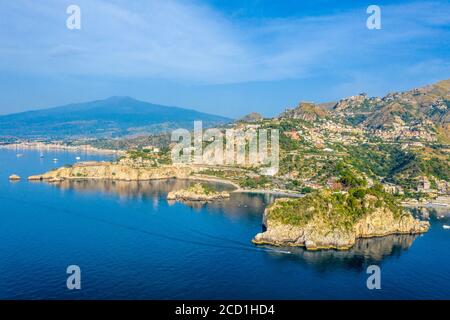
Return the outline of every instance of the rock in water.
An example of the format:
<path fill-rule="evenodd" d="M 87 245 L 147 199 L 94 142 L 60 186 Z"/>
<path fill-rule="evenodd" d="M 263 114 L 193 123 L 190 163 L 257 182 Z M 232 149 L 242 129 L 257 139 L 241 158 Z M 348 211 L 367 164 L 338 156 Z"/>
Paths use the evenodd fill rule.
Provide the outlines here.
<path fill-rule="evenodd" d="M 9 180 L 16 181 L 20 180 L 21 178 L 21 177 L 15 174 L 13 174 L 9 176 Z"/>
<path fill-rule="evenodd" d="M 229 193 L 224 191 L 220 192 L 212 189 L 204 185 L 198 183 L 188 188 L 176 191 L 169 192 L 167 199 L 168 200 L 194 201 L 209 201 L 225 199 L 230 197 Z"/>

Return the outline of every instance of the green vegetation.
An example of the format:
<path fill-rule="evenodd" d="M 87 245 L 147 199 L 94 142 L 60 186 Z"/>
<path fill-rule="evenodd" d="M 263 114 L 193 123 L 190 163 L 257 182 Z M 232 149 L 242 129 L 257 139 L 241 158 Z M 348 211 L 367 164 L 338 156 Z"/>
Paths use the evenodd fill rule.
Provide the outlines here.
<path fill-rule="evenodd" d="M 146 159 L 154 159 L 154 156 L 150 151 L 146 150 L 130 150 L 126 152 L 130 158 L 134 160 L 139 158 Z"/>
<path fill-rule="evenodd" d="M 218 192 L 216 189 L 209 185 L 200 183 L 195 183 L 187 188 L 186 191 L 199 195 L 208 195 L 206 196 L 217 194 Z"/>
<path fill-rule="evenodd" d="M 206 169 L 199 172 L 197 173 L 204 175 L 214 176 L 218 177 L 223 178 L 226 176 L 225 172 L 221 170 L 207 169 Z"/>
<path fill-rule="evenodd" d="M 359 114 L 354 116 L 346 118 L 347 123 L 353 126 L 359 125 L 361 123 L 366 120 L 367 116 L 362 114 Z"/>
<path fill-rule="evenodd" d="M 294 199 L 287 199 L 275 203 L 270 207 L 269 214 L 270 219 L 278 221 L 284 224 L 289 224 L 299 226 L 303 226 L 312 219 L 320 219 L 333 227 L 343 228 L 348 230 L 360 219 L 379 208 L 387 208 L 393 212 L 396 217 L 402 214 L 402 209 L 394 196 L 387 193 L 382 190 L 382 186 L 378 184 L 370 188 L 352 188 L 346 193 L 342 193 L 338 192 L 334 193 L 328 190 L 317 191 L 309 194 L 302 198 Z"/>
<path fill-rule="evenodd" d="M 357 169 L 364 172 L 367 172 L 370 177 L 378 176 L 382 177 L 391 176 L 402 170 L 407 164 L 414 160 L 415 156 L 414 154 L 407 153 L 401 149 L 399 144 L 369 144 L 365 144 L 350 146 L 348 149 L 348 156 L 347 161 Z"/>
<path fill-rule="evenodd" d="M 450 182 L 450 126 L 449 121 L 450 79 L 425 87 L 401 93 L 395 92 L 382 98 L 369 97 L 365 94 L 342 99 L 335 103 L 325 104 L 302 103 L 272 119 L 264 119 L 258 114 L 251 114 L 234 123 L 219 127 L 222 131 L 227 128 L 250 129 L 279 129 L 280 156 L 278 173 L 274 176 L 261 175 L 262 166 L 242 165 L 210 167 L 196 173 L 227 179 L 249 189 L 282 189 L 314 194 L 313 190 L 327 188 L 336 191 L 347 191 L 350 198 L 346 200 L 344 207 L 355 204 L 367 186 L 379 182 L 389 191 L 407 198 L 415 198 L 449 193 L 450 189 L 445 182 Z M 124 163 L 141 167 L 150 166 L 154 167 L 171 163 L 170 150 L 171 134 L 163 134 L 116 139 L 103 139 L 89 140 L 93 146 L 130 150 Z M 203 148 L 211 143 L 204 141 Z M 250 150 L 247 142 L 244 150 Z M 171 127 L 166 123 L 166 129 Z"/>
<path fill-rule="evenodd" d="M 339 162 L 336 167 L 337 175 L 339 177 L 338 182 L 342 183 L 343 187 L 350 188 L 363 187 L 367 186 L 367 181 L 363 178 L 359 176 L 352 170 L 342 162 Z"/>
<path fill-rule="evenodd" d="M 265 186 L 270 183 L 270 181 L 266 176 L 256 177 L 247 177 L 247 176 L 242 178 L 239 182 L 242 187 L 250 189 L 255 189 L 267 187 Z"/>
<path fill-rule="evenodd" d="M 434 157 L 426 161 L 421 161 L 420 164 L 420 168 L 423 173 L 428 176 L 433 176 L 439 179 L 449 181 L 450 179 L 450 168 L 449 161 L 435 157 Z"/>
<path fill-rule="evenodd" d="M 127 151 L 127 157 L 134 161 L 144 161 L 148 165 L 155 167 L 159 165 L 168 164 L 172 164 L 171 160 L 170 149 L 167 147 L 160 149 L 157 153 L 149 149 L 131 150 Z"/>

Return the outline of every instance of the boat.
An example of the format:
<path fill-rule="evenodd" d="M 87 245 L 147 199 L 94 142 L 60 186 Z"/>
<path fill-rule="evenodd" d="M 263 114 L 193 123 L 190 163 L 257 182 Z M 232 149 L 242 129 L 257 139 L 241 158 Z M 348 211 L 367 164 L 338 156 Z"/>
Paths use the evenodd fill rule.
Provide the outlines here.
<path fill-rule="evenodd" d="M 54 157 L 53 162 L 58 162 L 58 160 L 59 159 L 55 158 Z"/>
<path fill-rule="evenodd" d="M 78 156 L 77 155 L 76 160 L 80 160 L 82 158 Z"/>
<path fill-rule="evenodd" d="M 446 225 L 443 225 L 443 228 L 446 229 L 450 229 L 450 226 Z"/>
<path fill-rule="evenodd" d="M 40 154 L 40 158 L 44 158 L 44 155 L 42 151 Z"/>
<path fill-rule="evenodd" d="M 24 155 L 20 153 L 19 153 L 15 155 L 17 156 L 15 157 L 22 157 Z"/>

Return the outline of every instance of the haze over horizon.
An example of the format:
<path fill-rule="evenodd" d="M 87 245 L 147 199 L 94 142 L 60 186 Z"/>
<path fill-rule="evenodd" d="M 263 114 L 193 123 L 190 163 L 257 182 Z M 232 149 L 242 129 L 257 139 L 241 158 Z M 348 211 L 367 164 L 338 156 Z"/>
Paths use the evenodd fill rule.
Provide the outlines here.
<path fill-rule="evenodd" d="M 372 96 L 382 96 L 391 91 L 403 91 L 450 78 L 449 14 L 450 4 L 446 1 L 345 1 L 338 4 L 326 0 L 310 1 L 231 0 L 226 2 L 215 0 L 166 0 L 137 1 L 132 4 L 123 1 L 79 0 L 75 2 L 51 0 L 39 2 L 19 0 L 1 2 L 0 39 L 0 115 L 101 99 L 113 96 L 130 96 L 136 99 L 157 104 L 179 106 L 233 118 L 255 111 L 267 116 L 273 116 L 303 100 L 325 102 L 364 92 Z M 81 30 L 66 29 L 66 9 L 71 3 L 81 7 Z M 382 30 L 366 29 L 367 8 L 372 3 L 381 7 Z"/>

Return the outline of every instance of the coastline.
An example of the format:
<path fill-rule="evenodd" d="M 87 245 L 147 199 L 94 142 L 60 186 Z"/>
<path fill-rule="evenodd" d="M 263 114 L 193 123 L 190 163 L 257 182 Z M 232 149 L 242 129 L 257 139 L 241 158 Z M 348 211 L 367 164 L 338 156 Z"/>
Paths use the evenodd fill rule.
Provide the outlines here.
<path fill-rule="evenodd" d="M 411 200 L 403 201 L 401 202 L 402 206 L 406 207 L 419 208 L 450 208 L 450 195 L 443 195 L 445 196 L 440 196 L 435 199 L 424 201 Z"/>
<path fill-rule="evenodd" d="M 177 179 L 194 180 L 210 182 L 215 182 L 229 185 L 235 187 L 236 189 L 230 192 L 238 192 L 239 189 L 240 191 L 240 186 L 236 183 L 230 180 L 202 175 L 191 175 L 191 176 L 184 178 L 179 178 Z"/>
<path fill-rule="evenodd" d="M 38 142 L 22 142 L 18 143 L 15 143 L 0 145 L 0 149 L 21 150 L 27 150 L 50 151 L 60 151 L 81 152 L 94 154 L 115 155 L 124 155 L 127 153 L 121 150 L 105 149 L 96 148 L 89 145 L 84 145 L 74 146 L 63 144 L 48 143 Z"/>
<path fill-rule="evenodd" d="M 233 193 L 242 193 L 265 194 L 290 197 L 302 197 L 305 195 L 294 191 L 286 190 L 247 189 L 243 189 L 238 183 L 227 179 L 204 175 L 195 173 L 195 169 L 191 168 L 191 174 L 186 176 L 185 172 L 180 176 L 175 175 L 165 176 L 152 176 L 127 178 L 116 176 L 82 176 L 79 175 L 71 176 L 66 175 L 62 176 L 54 176 L 52 175 L 55 171 L 33 175 L 27 178 L 30 180 L 41 180 L 51 182 L 57 182 L 62 179 L 77 180 L 86 180 L 84 179 L 100 180 L 137 181 L 169 179 L 176 179 L 222 183 L 233 187 L 236 189 L 229 191 Z M 115 164 L 108 161 L 104 162 L 80 162 L 74 165 L 74 168 L 110 166 Z M 89 151 L 112 152 L 116 154 L 119 151 L 90 148 Z M 188 169 L 187 167 L 171 166 L 160 167 L 161 170 L 174 168 L 179 169 L 183 168 Z M 67 150 L 74 151 L 79 149 L 77 148 L 65 146 L 59 150 Z M 8 148 L 10 149 L 19 144 L 13 144 Z M 53 145 L 53 148 L 60 148 L 60 145 Z M 31 147 L 35 149 L 38 144 L 33 144 Z M 63 167 L 56 169 L 56 171 L 64 169 Z M 154 170 L 157 168 L 149 168 L 149 170 Z"/>
<path fill-rule="evenodd" d="M 268 245 L 278 247 L 297 247 L 304 248 L 309 251 L 333 250 L 340 251 L 347 251 L 354 247 L 354 244 L 350 245 L 344 245 L 340 246 L 334 245 L 326 245 L 312 246 L 308 247 L 305 243 L 293 243 L 295 242 L 278 243 L 262 240 L 257 240 L 252 238 L 252 243 L 256 245 Z M 355 241 L 361 239 L 366 239 L 381 238 L 389 236 L 398 235 L 419 235 L 427 232 L 419 232 L 415 233 L 407 232 L 391 231 L 393 232 L 389 232 L 371 235 L 362 235 L 355 237 Z"/>
<path fill-rule="evenodd" d="M 244 189 L 238 184 L 230 180 L 202 175 L 193 175 L 186 179 L 193 180 L 203 181 L 210 182 L 215 182 L 230 185 L 236 188 L 236 189 L 230 192 L 237 193 L 244 193 L 265 194 L 276 195 L 280 196 L 293 197 L 302 197 L 305 195 L 303 194 L 292 191 L 286 190 L 277 190 L 255 189 Z"/>
<path fill-rule="evenodd" d="M 311 224 L 305 229 L 289 224 L 267 224 L 268 207 L 265 211 L 263 217 L 263 223 L 266 227 L 265 231 L 257 234 L 251 241 L 255 244 L 267 244 L 277 246 L 305 246 L 307 250 L 333 249 L 342 250 L 347 250 L 353 246 L 357 238 L 381 237 L 394 234 L 416 234 L 426 232 L 429 228 L 410 216 L 399 220 L 393 217 L 392 213 L 388 210 L 386 215 L 379 212 L 366 220 L 361 220 L 352 232 L 323 229 L 323 223 Z M 38 175 L 28 177 L 28 181 L 37 180 L 52 183 L 59 183 L 65 180 L 90 180 L 143 181 L 167 179 L 174 179 L 211 182 L 231 186 L 236 189 L 228 191 L 231 193 L 253 193 L 277 195 L 281 197 L 275 201 L 296 201 L 292 198 L 304 198 L 304 194 L 294 193 L 287 190 L 243 189 L 234 181 L 216 177 L 204 175 L 196 173 L 202 168 L 193 168 L 189 166 L 169 165 L 154 167 L 133 166 L 119 162 L 103 161 L 78 162 L 72 166 L 63 167 Z M 169 193 L 167 200 L 195 200 L 202 201 L 215 199 L 198 195 Z M 226 198 L 222 193 L 218 198 Z M 384 223 L 379 224 L 380 220 Z"/>
<path fill-rule="evenodd" d="M 429 231 L 430 222 L 416 219 L 411 213 L 403 212 L 399 215 L 386 204 L 379 207 L 378 202 L 382 200 L 373 196 L 366 196 L 366 202 L 365 207 L 368 212 L 349 223 L 345 215 L 341 215 L 336 211 L 329 211 L 333 208 L 329 206 L 322 212 L 322 205 L 314 206 L 321 200 L 315 194 L 312 199 L 278 199 L 264 210 L 263 221 L 264 230 L 256 235 L 251 241 L 256 245 L 267 245 L 293 247 L 304 247 L 308 250 L 326 250 L 330 249 L 341 250 L 348 250 L 355 244 L 357 239 L 383 237 L 391 235 L 412 234 L 420 234 Z M 317 211 L 314 215 L 308 217 L 303 210 L 298 211 L 298 208 L 304 208 L 309 206 Z M 290 219 L 286 221 L 286 215 L 298 214 L 305 218 L 301 220 Z"/>
<path fill-rule="evenodd" d="M 134 181 L 157 180 L 173 178 L 178 179 L 193 180 L 225 184 L 233 187 L 236 189 L 229 191 L 233 193 L 239 193 L 262 194 L 293 198 L 300 198 L 306 195 L 292 190 L 251 189 L 244 189 L 237 183 L 231 180 L 208 175 L 196 174 L 196 168 L 181 166 L 164 166 L 156 168 L 137 168 L 127 167 L 127 169 L 133 170 L 139 172 L 131 178 L 125 175 L 117 176 L 106 175 L 103 173 L 92 175 L 78 175 L 72 176 L 64 175 L 62 176 L 58 175 L 54 177 L 52 175 L 55 171 L 30 176 L 28 180 L 49 180 L 53 178 L 62 179 L 74 179 L 78 180 L 87 179 L 99 180 L 103 179 L 107 180 Z M 445 195 L 433 200 L 427 201 L 407 200 L 400 203 L 403 207 L 429 207 L 450 208 L 450 196 Z M 74 165 L 75 168 L 85 167 L 86 168 L 93 167 L 112 166 L 117 165 L 112 162 L 97 162 L 80 162 Z M 92 147 L 84 150 L 88 152 L 97 152 L 107 154 L 120 154 L 124 151 L 96 149 Z M 53 149 L 76 151 L 81 149 L 76 147 L 68 146 L 53 145 Z M 141 175 L 141 173 L 147 171 L 160 171 L 161 175 Z M 164 170 L 173 171 L 184 171 L 181 175 L 175 174 L 165 175 Z M 6 148 L 11 149 L 18 144 L 13 144 Z M 56 171 L 64 169 L 59 167 Z M 55 179 L 50 182 L 57 182 Z M 35 143 L 32 148 L 36 148 Z M 5 148 L 5 146 L 0 146 L 0 148 Z M 187 170 L 190 174 L 185 174 Z M 124 168 L 127 166 L 119 165 Z"/>
<path fill-rule="evenodd" d="M 299 193 L 293 191 L 285 190 L 281 191 L 277 190 L 254 189 L 238 189 L 240 190 L 236 190 L 233 192 L 240 193 L 248 193 L 261 194 L 265 194 L 281 196 L 296 198 L 301 198 L 301 197 L 305 196 L 305 194 Z"/>

